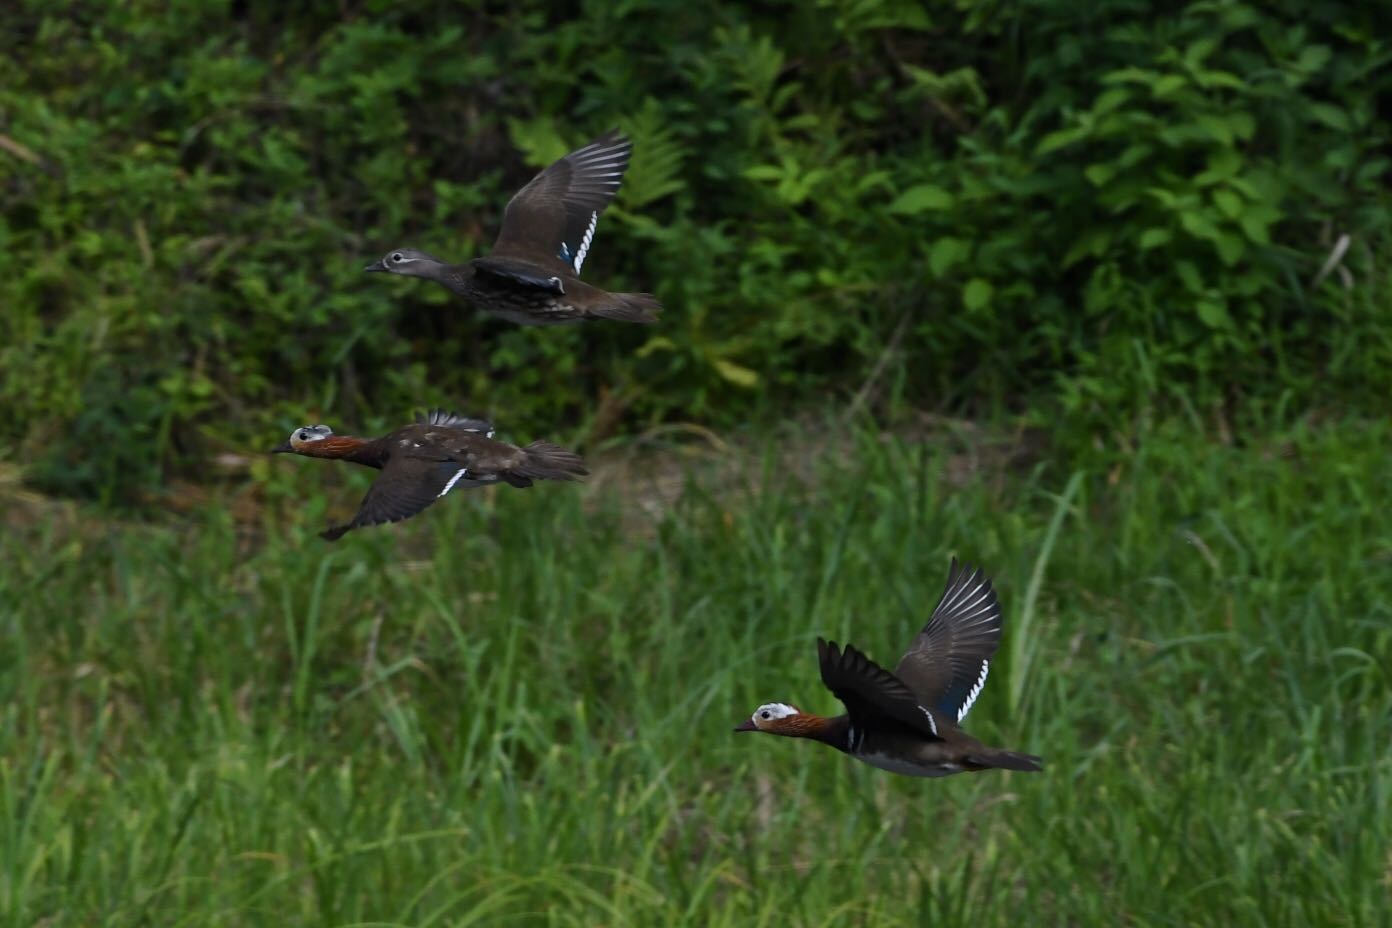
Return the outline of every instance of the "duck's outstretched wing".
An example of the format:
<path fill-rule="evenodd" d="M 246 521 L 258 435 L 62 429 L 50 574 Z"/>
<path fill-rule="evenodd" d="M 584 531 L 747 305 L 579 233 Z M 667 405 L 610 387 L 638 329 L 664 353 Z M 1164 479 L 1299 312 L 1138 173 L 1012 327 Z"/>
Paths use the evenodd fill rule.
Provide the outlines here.
<path fill-rule="evenodd" d="M 939 738 L 937 725 L 931 713 L 921 706 L 913 693 L 904 683 L 852 646 L 846 645 L 843 651 L 835 642 L 828 642 L 818 638 L 819 662 L 823 683 L 844 704 L 854 726 L 884 726 L 887 722 L 905 726 L 928 738 Z"/>
<path fill-rule="evenodd" d="M 464 416 L 455 412 L 439 408 L 433 408 L 425 412 L 417 413 L 415 420 L 418 424 L 432 425 L 478 433 L 490 438 L 494 436 L 494 426 L 490 421 L 472 417 Z"/>
<path fill-rule="evenodd" d="M 535 177 L 512 198 L 505 210 L 501 230 L 489 257 L 517 259 L 538 267 L 577 277 L 592 245 L 598 219 L 619 188 L 631 154 L 631 142 L 617 130 L 613 130 L 558 160 Z"/>
<path fill-rule="evenodd" d="M 454 490 L 497 481 L 480 475 L 471 475 L 470 469 L 460 462 L 448 460 L 428 460 L 416 457 L 392 456 L 363 499 L 358 512 L 351 522 L 330 528 L 320 534 L 327 540 L 336 540 L 348 531 L 367 526 L 400 521 L 416 515 L 436 501 Z"/>
<path fill-rule="evenodd" d="M 895 669 L 895 675 L 910 688 L 922 705 L 929 706 L 958 724 L 964 718 L 985 685 L 990 660 L 997 649 L 1001 635 L 1001 608 L 990 581 L 980 570 L 958 565 L 953 559 L 946 588 L 936 608 Z"/>

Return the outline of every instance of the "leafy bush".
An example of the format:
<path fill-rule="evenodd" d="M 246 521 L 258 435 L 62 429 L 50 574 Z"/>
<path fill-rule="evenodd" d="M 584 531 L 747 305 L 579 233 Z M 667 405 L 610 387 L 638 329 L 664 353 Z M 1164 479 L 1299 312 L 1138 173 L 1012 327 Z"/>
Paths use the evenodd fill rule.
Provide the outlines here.
<path fill-rule="evenodd" d="M 1180 406 L 1228 417 L 1388 395 L 1392 374 L 1385 268 L 1389 257 L 1387 47 L 1371 10 L 1354 4 L 1192 2 L 1163 16 L 1136 2 L 923 5 L 912 0 L 824 0 L 818 3 L 677 5 L 659 0 L 512 4 L 504 15 L 480 3 L 267 5 L 247 2 L 52 6 L 26 0 L 8 15 L 0 54 L 0 399 L 9 413 L 0 429 L 39 482 L 66 492 L 128 500 L 172 470 L 197 473 L 216 449 L 255 446 L 308 419 L 364 430 L 400 422 L 414 405 L 444 403 L 495 416 L 514 433 L 588 431 L 682 417 L 722 425 L 862 388 L 884 409 L 905 401 L 978 414 L 1006 408 L 1072 424 L 1061 444 L 1124 446 L 1152 416 Z M 520 329 L 484 319 L 436 287 L 358 273 L 386 248 L 411 243 L 460 260 L 487 250 L 507 196 L 543 164 L 615 123 L 636 139 L 634 163 L 586 273 L 606 287 L 655 291 L 669 308 L 657 328 Z"/>

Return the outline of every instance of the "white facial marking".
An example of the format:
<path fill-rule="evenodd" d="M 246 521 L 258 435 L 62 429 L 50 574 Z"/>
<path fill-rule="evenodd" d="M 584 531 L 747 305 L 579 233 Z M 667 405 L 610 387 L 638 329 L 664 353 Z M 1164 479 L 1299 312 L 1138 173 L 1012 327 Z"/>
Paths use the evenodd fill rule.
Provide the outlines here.
<path fill-rule="evenodd" d="M 799 714 L 798 710 L 790 705 L 779 703 L 762 704 L 754 713 L 751 718 L 755 726 L 761 729 L 773 722 Z"/>
<path fill-rule="evenodd" d="M 304 426 L 297 429 L 292 432 L 289 440 L 292 448 L 297 448 L 311 442 L 322 440 L 332 435 L 332 430 L 326 425 L 321 424 L 317 425 Z"/>

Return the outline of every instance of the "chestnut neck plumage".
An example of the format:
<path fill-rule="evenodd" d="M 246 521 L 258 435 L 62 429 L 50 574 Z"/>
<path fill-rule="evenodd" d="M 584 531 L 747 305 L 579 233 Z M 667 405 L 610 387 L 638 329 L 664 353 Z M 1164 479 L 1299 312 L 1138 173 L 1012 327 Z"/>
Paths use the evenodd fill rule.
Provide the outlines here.
<path fill-rule="evenodd" d="M 342 436 L 334 435 L 317 441 L 307 442 L 294 449 L 295 453 L 305 456 L 330 459 L 340 459 L 379 469 L 385 464 L 385 455 L 378 441 L 365 439 L 353 436 Z"/>
<path fill-rule="evenodd" d="M 824 717 L 804 712 L 778 720 L 775 724 L 768 726 L 765 730 L 774 734 L 816 740 L 843 751 L 847 751 L 848 743 L 849 716 Z"/>

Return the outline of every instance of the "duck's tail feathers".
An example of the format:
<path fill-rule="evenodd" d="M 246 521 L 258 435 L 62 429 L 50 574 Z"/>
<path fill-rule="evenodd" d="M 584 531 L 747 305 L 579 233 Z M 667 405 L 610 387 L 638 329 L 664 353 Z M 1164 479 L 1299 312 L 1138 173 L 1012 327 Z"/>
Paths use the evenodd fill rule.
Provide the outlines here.
<path fill-rule="evenodd" d="M 588 476 L 589 472 L 581 457 L 573 452 L 547 441 L 535 441 L 521 449 L 527 454 L 523 463 L 509 471 L 509 476 L 529 480 L 574 480 Z"/>
<path fill-rule="evenodd" d="M 651 324 L 657 322 L 662 306 L 659 300 L 651 294 L 643 293 L 607 293 L 608 298 L 590 309 L 591 316 L 617 321 L 641 324 Z"/>
<path fill-rule="evenodd" d="M 990 749 L 973 755 L 967 758 L 970 763 L 980 769 L 994 768 L 1028 772 L 1039 772 L 1043 766 L 1043 759 L 1038 756 L 1018 752 L 996 749 Z"/>

